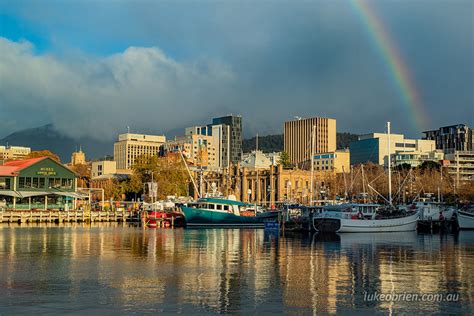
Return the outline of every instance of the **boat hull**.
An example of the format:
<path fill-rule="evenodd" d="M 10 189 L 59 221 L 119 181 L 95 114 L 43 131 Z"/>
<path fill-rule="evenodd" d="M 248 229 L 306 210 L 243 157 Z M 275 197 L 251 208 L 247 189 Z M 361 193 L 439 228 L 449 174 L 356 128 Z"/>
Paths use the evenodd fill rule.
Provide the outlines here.
<path fill-rule="evenodd" d="M 465 230 L 470 229 L 474 229 L 474 213 L 465 212 L 460 210 L 458 210 L 457 217 L 459 228 L 460 229 Z"/>
<path fill-rule="evenodd" d="M 356 233 L 379 232 L 396 232 L 415 231 L 417 227 L 417 222 L 419 216 L 417 212 L 416 214 L 404 217 L 398 218 L 385 219 L 365 220 L 345 218 L 333 218 L 329 217 L 313 218 L 313 225 L 315 229 L 321 232 Z"/>
<path fill-rule="evenodd" d="M 265 221 L 275 220 L 278 216 L 278 212 L 267 212 L 254 216 L 238 216 L 231 213 L 210 211 L 203 209 L 187 207 L 183 206 L 182 208 L 187 226 L 226 226 L 249 227 L 259 227 L 263 228 Z"/>

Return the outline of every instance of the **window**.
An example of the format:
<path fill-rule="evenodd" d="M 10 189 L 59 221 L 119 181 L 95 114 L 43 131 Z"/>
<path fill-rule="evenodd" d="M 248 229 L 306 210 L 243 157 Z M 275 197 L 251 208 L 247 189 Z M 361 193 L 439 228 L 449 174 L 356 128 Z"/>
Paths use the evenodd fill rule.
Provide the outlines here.
<path fill-rule="evenodd" d="M 52 188 L 59 189 L 61 186 L 61 179 L 59 178 L 50 178 L 49 181 L 49 187 Z"/>
<path fill-rule="evenodd" d="M 21 177 L 20 176 L 19 181 L 18 187 L 21 188 L 25 188 L 25 178 L 23 177 Z"/>
<path fill-rule="evenodd" d="M 39 178 L 39 188 L 44 188 L 45 186 L 45 178 Z"/>
<path fill-rule="evenodd" d="M 0 178 L 0 190 L 9 190 L 10 188 L 11 183 L 11 179 L 9 178 Z"/>
<path fill-rule="evenodd" d="M 224 210 L 227 211 L 229 210 L 229 205 L 224 205 Z"/>
<path fill-rule="evenodd" d="M 72 187 L 72 179 L 67 179 L 63 178 L 62 180 L 61 178 L 61 188 L 64 189 L 71 189 Z"/>
<path fill-rule="evenodd" d="M 32 179 L 30 177 L 26 177 L 28 178 L 25 178 L 25 188 L 31 188 L 32 184 Z"/>
<path fill-rule="evenodd" d="M 222 205 L 218 204 L 217 206 L 216 204 L 217 210 L 222 210 Z"/>
<path fill-rule="evenodd" d="M 39 188 L 39 178 L 36 177 L 32 179 L 32 188 Z"/>

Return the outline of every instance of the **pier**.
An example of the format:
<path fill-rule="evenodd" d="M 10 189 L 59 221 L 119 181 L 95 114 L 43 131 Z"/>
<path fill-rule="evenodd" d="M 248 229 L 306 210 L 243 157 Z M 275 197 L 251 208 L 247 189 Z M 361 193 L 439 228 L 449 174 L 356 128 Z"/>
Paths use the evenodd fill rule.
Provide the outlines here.
<path fill-rule="evenodd" d="M 53 222 L 57 223 L 78 222 L 129 222 L 136 221 L 139 219 L 134 211 L 122 210 L 100 210 L 102 211 L 74 210 L 65 211 L 57 210 L 37 210 L 33 211 L 15 210 L 0 210 L 0 223 L 44 223 Z"/>

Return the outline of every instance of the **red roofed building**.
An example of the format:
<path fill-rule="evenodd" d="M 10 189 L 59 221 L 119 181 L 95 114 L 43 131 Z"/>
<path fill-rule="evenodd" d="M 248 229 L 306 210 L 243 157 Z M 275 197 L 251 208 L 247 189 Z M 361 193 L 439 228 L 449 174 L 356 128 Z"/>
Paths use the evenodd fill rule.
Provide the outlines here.
<path fill-rule="evenodd" d="M 30 158 L 29 159 L 12 161 L 0 165 L 0 208 L 23 209 L 70 209 L 74 207 L 77 199 L 83 197 L 77 191 L 77 177 L 74 172 L 49 157 Z"/>

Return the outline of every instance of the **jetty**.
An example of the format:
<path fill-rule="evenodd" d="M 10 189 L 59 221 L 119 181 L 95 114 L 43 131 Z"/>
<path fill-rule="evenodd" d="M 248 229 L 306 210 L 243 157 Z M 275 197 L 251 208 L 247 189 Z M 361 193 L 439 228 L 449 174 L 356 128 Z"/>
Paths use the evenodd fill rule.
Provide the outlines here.
<path fill-rule="evenodd" d="M 70 210 L 66 211 L 62 210 L 7 210 L 0 210 L 0 223 L 46 223 L 55 222 L 53 223 L 84 222 L 134 222 L 139 221 L 139 217 L 135 211 L 128 210 L 122 209 L 124 210 Z"/>

